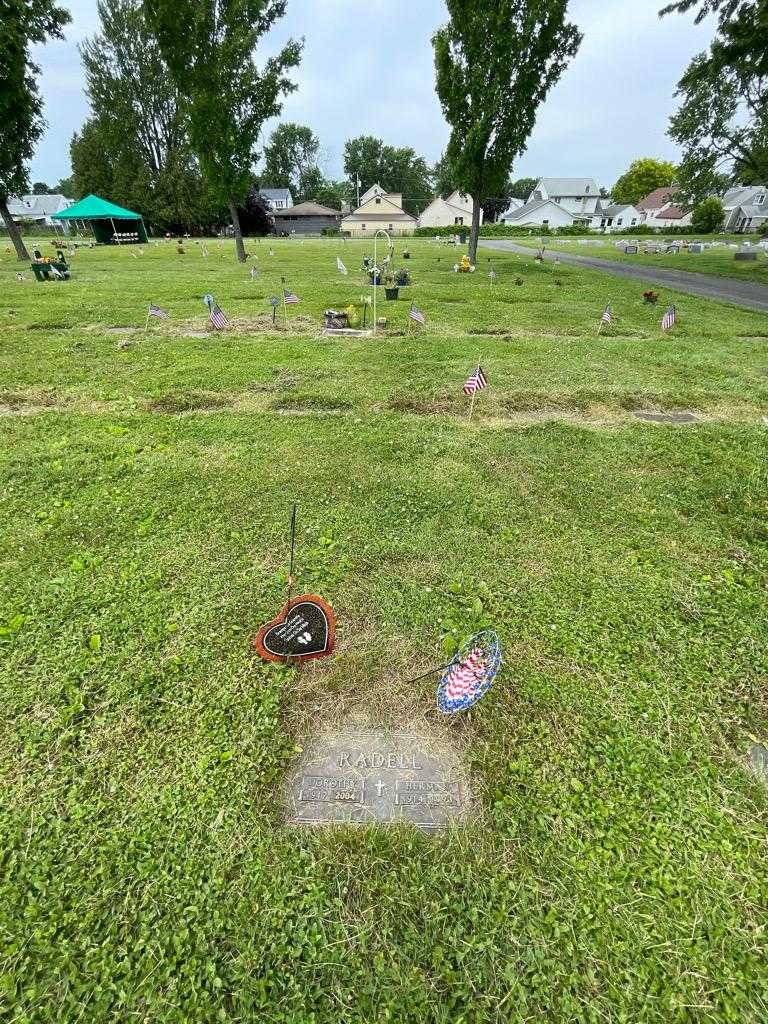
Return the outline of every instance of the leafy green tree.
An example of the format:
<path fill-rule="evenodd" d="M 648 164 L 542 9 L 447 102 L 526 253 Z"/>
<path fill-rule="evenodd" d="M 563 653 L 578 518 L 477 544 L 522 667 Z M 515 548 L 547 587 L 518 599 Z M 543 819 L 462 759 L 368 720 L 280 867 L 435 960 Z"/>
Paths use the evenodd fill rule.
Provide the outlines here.
<path fill-rule="evenodd" d="M 537 184 L 538 178 L 527 177 L 525 178 L 520 178 L 511 183 L 509 190 L 510 197 L 519 199 L 526 202 Z"/>
<path fill-rule="evenodd" d="M 452 131 L 446 153 L 456 173 L 457 185 L 473 197 L 474 207 L 469 247 L 470 260 L 476 260 L 480 210 L 487 197 L 498 195 L 505 186 L 514 160 L 523 152 L 535 122 L 536 110 L 578 49 L 582 37 L 577 28 L 566 20 L 568 0 L 499 0 L 490 6 L 485 0 L 446 0 L 450 21 L 433 35 L 437 95 Z"/>
<path fill-rule="evenodd" d="M 80 47 L 86 78 L 86 89 L 93 115 L 72 142 L 73 175 L 80 196 L 93 192 L 106 195 L 118 203 L 138 209 L 157 227 L 184 230 L 210 221 L 217 210 L 187 142 L 184 106 L 146 19 L 140 0 L 100 0 L 98 7 L 102 30 Z"/>
<path fill-rule="evenodd" d="M 336 181 L 323 179 L 310 198 L 320 204 L 335 210 L 340 210 L 347 197 L 347 183 L 343 181 Z"/>
<path fill-rule="evenodd" d="M 455 189 L 455 178 L 453 170 L 445 152 L 443 153 L 432 169 L 432 175 L 434 191 L 441 198 L 446 199 Z"/>
<path fill-rule="evenodd" d="M 45 195 L 51 193 L 51 188 L 47 183 L 38 181 L 33 183 L 32 188 L 32 194 L 37 195 Z"/>
<path fill-rule="evenodd" d="M 290 39 L 260 70 L 254 59 L 258 41 L 284 14 L 287 0 L 144 0 L 144 11 L 156 34 L 160 51 L 181 94 L 185 97 L 190 143 L 213 194 L 227 205 L 232 220 L 238 261 L 244 262 L 246 257 L 237 209 L 252 183 L 257 141 L 265 121 L 281 113 L 281 97 L 297 88 L 286 75 L 299 64 L 303 44 Z"/>
<path fill-rule="evenodd" d="M 709 54 L 701 53 L 694 58 L 679 83 L 676 95 L 682 98 L 681 106 L 670 119 L 668 133 L 681 147 L 683 152 L 679 176 L 682 196 L 689 202 L 699 201 L 726 177 L 738 176 L 744 182 L 763 183 L 768 177 L 768 77 L 756 77 L 744 66 L 726 67 L 712 57 L 713 46 Z"/>
<path fill-rule="evenodd" d="M 697 9 L 696 22 L 710 15 L 717 15 L 717 33 L 708 51 L 694 56 L 678 85 L 677 95 L 682 99 L 680 109 L 671 117 L 669 135 L 684 148 L 679 179 L 682 195 L 690 202 L 700 201 L 708 192 L 723 186 L 724 181 L 735 178 L 744 183 L 764 183 L 768 177 L 768 6 L 768 0 L 679 0 L 664 9 L 661 15 Z"/>
<path fill-rule="evenodd" d="M 432 199 L 432 172 L 426 161 L 410 147 L 397 148 L 384 144 L 382 140 L 369 136 L 361 136 L 345 142 L 344 155 L 344 169 L 349 178 L 349 192 L 355 197 L 357 190 L 356 182 L 359 178 L 361 194 L 373 185 L 378 183 L 385 191 L 401 193 L 403 197 L 403 209 L 416 216 Z"/>
<path fill-rule="evenodd" d="M 617 181 L 613 188 L 611 195 L 615 203 L 635 204 L 640 200 L 658 188 L 673 184 L 676 179 L 676 168 L 671 162 L 657 160 L 653 158 L 641 158 L 633 161 L 628 169 Z"/>
<path fill-rule="evenodd" d="M 309 127 L 287 122 L 277 126 L 264 149 L 264 169 L 260 177 L 262 187 L 289 188 L 295 201 L 299 202 L 322 176 L 317 166 L 317 160 L 320 142 Z"/>
<path fill-rule="evenodd" d="M 2 0 L 0 7 L 0 211 L 19 260 L 30 260 L 18 228 L 11 216 L 7 205 L 10 198 L 27 192 L 29 184 L 27 164 L 44 129 L 43 105 L 36 82 L 40 69 L 30 58 L 30 46 L 41 44 L 52 38 L 62 38 L 62 29 L 70 20 L 69 12 L 59 6 L 31 3 L 27 0 Z"/>
<path fill-rule="evenodd" d="M 54 188 L 54 193 L 63 195 L 68 198 L 73 199 L 82 197 L 76 195 L 74 184 L 73 176 L 69 176 L 69 177 L 61 179 Z"/>
<path fill-rule="evenodd" d="M 724 224 L 725 214 L 722 200 L 714 196 L 709 196 L 694 207 L 691 221 L 693 230 L 699 233 L 712 233 L 720 230 Z"/>

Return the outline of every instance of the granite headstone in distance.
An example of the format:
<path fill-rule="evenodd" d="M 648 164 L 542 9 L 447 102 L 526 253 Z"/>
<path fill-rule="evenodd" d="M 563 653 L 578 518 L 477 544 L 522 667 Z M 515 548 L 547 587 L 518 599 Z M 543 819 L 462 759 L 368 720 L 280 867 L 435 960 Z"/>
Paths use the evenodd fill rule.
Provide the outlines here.
<path fill-rule="evenodd" d="M 456 753 L 446 746 L 428 738 L 403 732 L 388 733 L 372 730 L 329 733 L 318 738 L 304 753 L 289 777 L 287 788 L 287 821 L 295 825 L 370 824 L 410 823 L 429 834 L 445 830 L 451 821 L 462 823 L 469 817 L 472 794 Z"/>

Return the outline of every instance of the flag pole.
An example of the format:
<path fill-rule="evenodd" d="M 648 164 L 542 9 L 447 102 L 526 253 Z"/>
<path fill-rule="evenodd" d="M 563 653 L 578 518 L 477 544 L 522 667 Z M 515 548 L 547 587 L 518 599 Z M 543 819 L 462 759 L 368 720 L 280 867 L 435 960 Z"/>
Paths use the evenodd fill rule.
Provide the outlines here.
<path fill-rule="evenodd" d="M 286 330 L 288 327 L 287 305 L 285 295 L 285 289 L 284 286 L 282 290 L 283 292 L 283 302 Z"/>
<path fill-rule="evenodd" d="M 468 418 L 468 422 L 471 421 L 474 405 L 477 388 L 474 389 L 472 393 Z M 481 356 L 479 356 L 477 362 L 476 377 L 478 376 L 481 364 Z"/>
<path fill-rule="evenodd" d="M 294 581 L 293 570 L 294 564 L 295 539 L 297 506 L 294 502 L 291 518 L 291 533 L 290 558 L 288 580 L 288 586 L 287 609 L 290 610 L 292 595 L 292 589 Z"/>
<path fill-rule="evenodd" d="M 150 315 L 149 308 L 152 308 L 148 306 L 148 310 L 145 324 L 144 333 L 148 333 L 148 328 L 150 319 Z"/>

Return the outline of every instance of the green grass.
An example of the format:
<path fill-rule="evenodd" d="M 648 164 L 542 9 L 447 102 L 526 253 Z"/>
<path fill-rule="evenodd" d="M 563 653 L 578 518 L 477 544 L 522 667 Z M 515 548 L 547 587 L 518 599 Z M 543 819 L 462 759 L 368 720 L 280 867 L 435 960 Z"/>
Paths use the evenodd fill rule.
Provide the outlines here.
<path fill-rule="evenodd" d="M 659 309 L 643 306 L 641 284 L 493 253 L 498 278 L 454 276 L 448 247 L 409 241 L 414 284 L 397 304 L 381 302 L 389 332 L 378 339 L 322 338 L 314 327 L 325 307 L 343 305 L 364 293 L 358 263 L 370 244 L 330 242 L 255 244 L 261 279 L 233 263 L 231 245 L 177 257 L 172 246 L 78 252 L 68 284 L 17 283 L 12 261 L 0 263 L 0 443 L 2 727 L 0 1018 L 16 1022 L 85 1021 L 486 1024 L 512 1021 L 759 1022 L 767 1017 L 765 791 L 744 763 L 751 737 L 766 742 L 768 499 L 767 479 L 768 331 L 764 315 L 662 290 Z M 281 824 L 280 794 L 286 773 L 308 735 L 345 721 L 436 733 L 456 743 L 473 778 L 480 808 L 470 827 L 432 839 L 405 828 L 296 831 Z M 259 662 L 248 641 L 284 598 L 288 510 L 299 503 L 298 584 L 331 600 L 340 616 L 337 655 L 292 671 Z M 434 709 L 434 677 L 407 684 L 449 644 L 487 623 L 498 629 L 506 661 L 492 692 L 461 720 L 441 722 Z M 287 332 L 262 329 L 281 278 L 303 299 Z M 238 329 L 203 339 L 183 336 L 205 325 L 204 291 L 211 291 Z M 490 381 L 468 423 L 461 384 L 480 355 Z M 637 409 L 694 409 L 701 422 L 677 427 L 639 422 Z M 679 326 L 663 337 L 658 321 L 666 301 L 678 302 Z M 149 300 L 173 315 L 142 332 Z M 426 330 L 408 332 L 410 300 L 427 314 Z M 619 321 L 598 334 L 599 313 L 610 297 Z M 337 253 L 352 271 L 346 280 L 334 271 Z M 131 336 L 106 333 L 116 325 L 142 328 Z"/>
<path fill-rule="evenodd" d="M 614 242 L 620 237 L 634 237 L 630 228 L 627 235 L 606 236 L 603 245 L 581 244 L 574 238 L 547 239 L 547 247 L 575 254 L 694 272 L 749 280 L 768 285 L 768 254 L 762 248 L 758 249 L 758 258 L 756 262 L 735 261 L 734 250 L 725 244 L 721 247 L 691 254 L 682 248 L 678 254 L 654 253 L 643 253 L 643 247 L 646 242 L 655 244 L 664 240 L 660 237 L 640 238 L 638 254 L 628 255 L 615 247 Z M 736 235 L 716 239 L 725 243 L 743 244 L 744 237 Z M 538 248 L 538 240 L 520 239 L 521 244 Z M 692 235 L 685 240 L 713 241 L 711 237 Z M 669 236 L 672 242 L 682 241 L 681 237 Z M 754 248 L 758 239 L 753 235 L 750 240 Z"/>

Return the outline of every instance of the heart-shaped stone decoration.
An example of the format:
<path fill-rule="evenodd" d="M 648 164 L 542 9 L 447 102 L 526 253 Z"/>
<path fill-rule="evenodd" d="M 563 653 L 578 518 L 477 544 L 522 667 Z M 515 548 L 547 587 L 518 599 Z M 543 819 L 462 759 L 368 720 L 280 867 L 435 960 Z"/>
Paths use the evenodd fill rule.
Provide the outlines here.
<path fill-rule="evenodd" d="M 289 658 L 301 658 L 306 660 L 332 654 L 335 641 L 335 617 L 332 607 L 317 595 L 301 595 L 291 600 L 290 604 L 286 604 L 278 616 L 260 628 L 253 641 L 258 653 L 267 660 L 284 661 Z"/>

